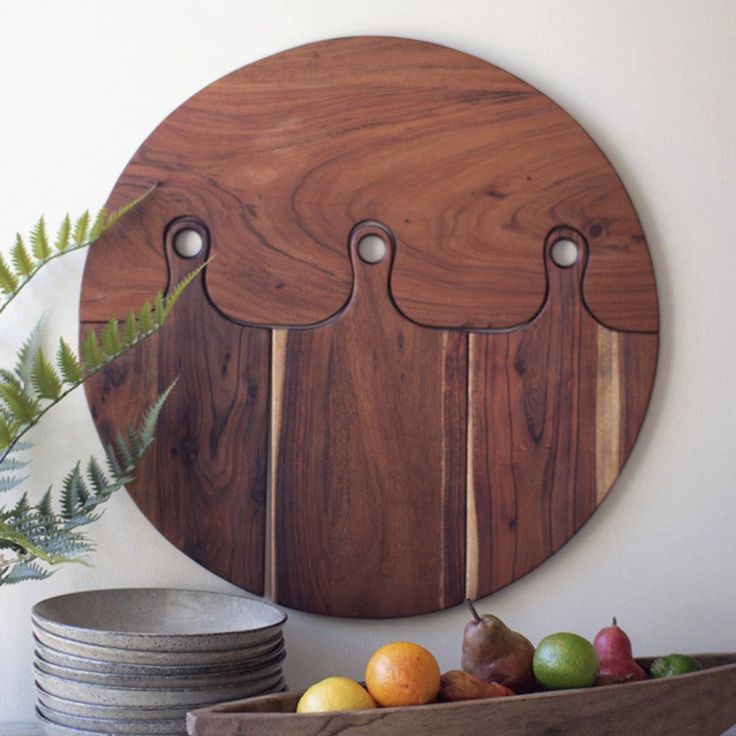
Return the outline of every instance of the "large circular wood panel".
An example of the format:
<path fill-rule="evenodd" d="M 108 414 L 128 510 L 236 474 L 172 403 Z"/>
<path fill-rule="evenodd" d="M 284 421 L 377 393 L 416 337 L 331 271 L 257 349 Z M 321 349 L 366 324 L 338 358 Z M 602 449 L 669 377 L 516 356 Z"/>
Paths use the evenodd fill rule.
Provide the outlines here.
<path fill-rule="evenodd" d="M 156 444 L 129 490 L 144 513 L 175 544 L 204 566 L 245 588 L 301 610 L 344 616 L 387 617 L 434 611 L 500 589 L 544 561 L 577 531 L 608 493 L 633 445 L 648 403 L 656 365 L 658 320 L 656 289 L 649 253 L 634 208 L 610 163 L 580 126 L 549 98 L 501 69 L 450 48 L 404 39 L 369 37 L 331 40 L 299 47 L 246 66 L 206 87 L 170 115 L 146 140 L 121 175 L 109 202 L 116 207 L 157 181 L 155 192 L 90 251 L 84 277 L 80 318 L 88 326 L 135 308 L 212 256 L 161 333 L 86 385 L 99 432 L 107 439 L 177 374 L 180 382 L 165 408 Z M 178 233 L 187 227 L 201 233 L 205 248 L 192 258 L 182 258 L 173 246 Z M 359 257 L 360 240 L 368 234 L 382 241 L 386 257 L 374 264 Z M 571 264 L 557 265 L 554 248 L 564 239 L 576 255 Z"/>

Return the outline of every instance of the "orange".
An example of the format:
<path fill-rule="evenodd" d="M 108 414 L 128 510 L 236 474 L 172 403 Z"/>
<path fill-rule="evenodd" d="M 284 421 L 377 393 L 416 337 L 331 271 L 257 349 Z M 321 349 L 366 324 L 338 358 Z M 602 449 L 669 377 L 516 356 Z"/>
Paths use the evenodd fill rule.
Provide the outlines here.
<path fill-rule="evenodd" d="M 409 642 L 395 642 L 384 645 L 374 652 L 366 667 L 365 678 L 367 689 L 380 706 L 390 706 L 419 705 L 433 701 L 437 696 L 440 686 L 440 671 L 438 663 L 432 654 L 422 646 Z"/>

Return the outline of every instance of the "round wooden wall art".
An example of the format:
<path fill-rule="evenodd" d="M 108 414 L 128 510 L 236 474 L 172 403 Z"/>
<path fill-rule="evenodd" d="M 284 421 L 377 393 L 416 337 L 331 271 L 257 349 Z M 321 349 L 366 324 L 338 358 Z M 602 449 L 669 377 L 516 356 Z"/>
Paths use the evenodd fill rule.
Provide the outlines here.
<path fill-rule="evenodd" d="M 534 569 L 570 539 L 604 499 L 631 450 L 650 399 L 658 348 L 658 314 L 655 282 L 649 252 L 633 206 L 610 163 L 576 122 L 542 93 L 495 66 L 447 47 L 398 38 L 356 37 L 313 43 L 255 62 L 209 85 L 168 116 L 141 146 L 123 172 L 108 202 L 116 207 L 159 181 L 153 193 L 89 252 L 82 289 L 81 320 L 86 327 L 127 312 L 211 258 L 184 296 L 163 331 L 86 384 L 88 399 L 103 439 L 137 415 L 177 375 L 180 379 L 162 414 L 157 439 L 129 490 L 143 512 L 167 538 L 193 559 L 236 585 L 295 609 L 338 616 L 395 617 L 434 611 L 489 594 Z"/>

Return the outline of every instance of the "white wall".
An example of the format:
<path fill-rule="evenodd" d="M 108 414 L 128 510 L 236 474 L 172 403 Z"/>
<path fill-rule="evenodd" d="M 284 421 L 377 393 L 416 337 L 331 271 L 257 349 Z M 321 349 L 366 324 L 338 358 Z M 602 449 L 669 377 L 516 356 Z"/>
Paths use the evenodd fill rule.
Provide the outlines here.
<path fill-rule="evenodd" d="M 351 34 L 400 35 L 438 42 L 475 54 L 522 77 L 563 105 L 594 137 L 622 176 L 643 222 L 658 276 L 663 329 L 660 365 L 652 405 L 635 451 L 607 502 L 570 544 L 535 572 L 479 605 L 481 611 L 493 611 L 536 641 L 554 630 L 569 629 L 591 637 L 616 614 L 641 654 L 673 651 L 736 651 L 736 380 L 736 300 L 732 297 L 736 275 L 736 43 L 736 4 L 731 0 L 453 0 L 376 0 L 356 5 L 345 0 L 195 1 L 0 0 L 0 247 L 9 248 L 16 229 L 26 232 L 42 211 L 56 225 L 64 212 L 101 204 L 135 148 L 171 110 L 213 79 L 256 59 L 308 41 Z M 29 611 L 38 599 L 84 588 L 124 586 L 181 586 L 226 591 L 234 588 L 200 568 L 160 537 L 123 492 L 91 531 L 99 547 L 94 568 L 68 567 L 48 581 L 0 590 L 0 721 L 32 719 L 33 705 Z M 372 648 L 390 639 L 409 638 L 431 647 L 445 670 L 458 665 L 464 608 L 406 620 L 361 623 L 290 613 L 286 673 L 293 689 L 329 674 L 359 675 Z M 5 363 L 45 303 L 50 334 L 75 340 L 83 255 L 60 261 L 12 309 L 0 331 L 0 351 Z M 81 392 L 56 410 L 35 437 L 33 488 L 42 489 L 62 476 L 75 461 L 101 449 Z"/>

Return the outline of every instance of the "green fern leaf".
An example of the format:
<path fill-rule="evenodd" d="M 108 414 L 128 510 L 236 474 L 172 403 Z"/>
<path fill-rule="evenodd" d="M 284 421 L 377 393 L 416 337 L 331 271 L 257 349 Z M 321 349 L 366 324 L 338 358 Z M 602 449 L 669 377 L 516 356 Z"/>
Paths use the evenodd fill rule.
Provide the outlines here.
<path fill-rule="evenodd" d="M 105 449 L 108 468 L 111 475 L 114 481 L 122 483 L 129 482 L 129 478 L 123 470 L 120 464 L 112 444 L 108 444 Z"/>
<path fill-rule="evenodd" d="M 18 233 L 16 236 L 16 240 L 15 244 L 11 250 L 11 260 L 17 276 L 23 279 L 28 278 L 32 273 L 34 269 L 34 263 L 24 243 L 22 236 Z"/>
<path fill-rule="evenodd" d="M 77 357 L 71 347 L 65 342 L 63 338 L 60 338 L 59 347 L 57 353 L 57 363 L 64 381 L 69 384 L 77 384 L 81 382 L 84 376 L 82 367 Z"/>
<path fill-rule="evenodd" d="M 119 433 L 115 438 L 114 443 L 117 456 L 121 460 L 124 472 L 129 473 L 132 469 L 134 465 L 134 457 L 124 437 Z"/>
<path fill-rule="evenodd" d="M 62 390 L 62 382 L 56 370 L 48 361 L 41 350 L 37 350 L 36 359 L 33 366 L 32 377 L 33 386 L 38 396 L 45 399 L 55 400 L 60 397 Z"/>
<path fill-rule="evenodd" d="M 167 294 L 165 304 L 165 312 L 164 319 L 168 317 L 174 306 L 184 291 L 191 283 L 209 263 L 211 259 L 208 260 L 185 276 L 182 280 L 178 282 L 172 290 Z"/>
<path fill-rule="evenodd" d="M 6 448 L 12 443 L 14 436 L 14 430 L 11 425 L 4 417 L 0 416 L 0 450 L 4 450 Z"/>
<path fill-rule="evenodd" d="M 162 293 L 158 292 L 155 296 L 153 310 L 153 316 L 154 324 L 156 328 L 160 327 L 165 321 L 165 301 Z"/>
<path fill-rule="evenodd" d="M 32 580 L 41 580 L 46 579 L 52 575 L 54 571 L 44 569 L 35 562 L 24 562 L 26 561 L 13 564 L 8 571 L 0 579 L 0 585 L 11 585 Z"/>
<path fill-rule="evenodd" d="M 61 503 L 61 516 L 65 521 L 69 521 L 75 518 L 78 514 L 80 491 L 83 485 L 83 481 L 80 471 L 80 463 L 78 462 L 72 470 L 67 475 L 62 482 Z"/>
<path fill-rule="evenodd" d="M 2 254 L 0 254 L 0 290 L 7 294 L 13 294 L 18 286 L 18 280 Z"/>
<path fill-rule="evenodd" d="M 31 232 L 30 239 L 32 252 L 37 261 L 42 262 L 46 260 L 51 254 L 51 250 L 48 239 L 44 217 L 41 216 Z"/>
<path fill-rule="evenodd" d="M 88 464 L 86 474 L 96 498 L 100 498 L 109 495 L 108 488 L 112 485 L 103 470 L 96 458 L 92 457 Z"/>
<path fill-rule="evenodd" d="M 69 216 L 67 213 L 59 229 L 55 243 L 56 252 L 63 253 L 69 247 L 71 234 L 71 221 Z"/>
<path fill-rule="evenodd" d="M 127 430 L 128 445 L 132 457 L 130 465 L 137 464 L 144 453 L 146 448 L 137 430 L 132 425 L 128 425 Z"/>
<path fill-rule="evenodd" d="M 74 227 L 73 238 L 75 245 L 80 245 L 86 242 L 88 231 L 90 218 L 89 211 L 85 211 L 76 221 Z"/>
<path fill-rule="evenodd" d="M 126 347 L 131 347 L 136 343 L 138 336 L 137 321 L 134 313 L 130 312 L 125 320 L 123 330 L 123 342 Z"/>
<path fill-rule="evenodd" d="M 94 220 L 89 236 L 89 241 L 92 242 L 96 240 L 103 232 L 105 224 L 105 208 L 103 207 L 99 209 L 99 210 Z"/>
<path fill-rule="evenodd" d="M 122 350 L 122 346 L 118 329 L 118 321 L 113 317 L 104 327 L 102 333 L 102 346 L 105 353 L 109 358 L 116 357 Z"/>
<path fill-rule="evenodd" d="M 8 382 L 2 382 L 0 385 L 0 397 L 12 414 L 18 424 L 22 425 L 31 423 L 40 411 L 40 407 L 39 402 L 18 386 Z"/>
<path fill-rule="evenodd" d="M 53 517 L 52 498 L 52 489 L 50 486 L 37 506 L 37 512 L 42 517 Z"/>
<path fill-rule="evenodd" d="M 153 323 L 151 311 L 151 305 L 146 301 L 139 311 L 138 322 L 140 334 L 144 336 L 150 333 L 153 328 Z"/>
<path fill-rule="evenodd" d="M 32 389 L 33 377 L 32 379 L 33 370 L 40 347 L 42 320 L 39 319 L 18 351 L 16 359 L 15 373 L 24 388 L 30 392 Z"/>
<path fill-rule="evenodd" d="M 144 447 L 148 447 L 154 439 L 154 432 L 161 411 L 166 401 L 173 390 L 179 378 L 177 378 L 161 393 L 155 403 L 148 408 L 144 415 L 139 428 L 139 434 Z"/>
<path fill-rule="evenodd" d="M 0 493 L 9 491 L 15 488 L 21 484 L 27 477 L 9 476 L 0 476 Z"/>
<path fill-rule="evenodd" d="M 13 508 L 13 516 L 19 517 L 25 515 L 30 509 L 30 504 L 28 500 L 28 494 L 24 492 L 18 500 Z"/>
<path fill-rule="evenodd" d="M 82 354 L 85 364 L 87 371 L 95 370 L 103 364 L 105 358 L 100 346 L 94 329 L 90 329 L 86 334 L 82 343 Z"/>
<path fill-rule="evenodd" d="M 138 197 L 134 199 L 108 215 L 104 225 L 103 232 L 105 232 L 109 229 L 126 214 L 148 196 L 158 185 L 158 183 L 156 183 Z"/>

